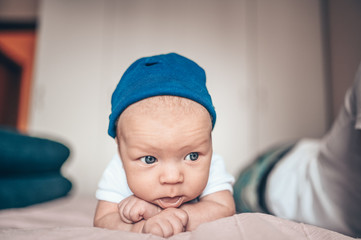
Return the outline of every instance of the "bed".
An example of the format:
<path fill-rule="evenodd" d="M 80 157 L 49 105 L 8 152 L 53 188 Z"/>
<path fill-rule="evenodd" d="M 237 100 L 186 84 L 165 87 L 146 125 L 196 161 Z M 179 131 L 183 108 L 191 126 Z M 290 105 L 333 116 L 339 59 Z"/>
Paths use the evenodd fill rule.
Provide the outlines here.
<path fill-rule="evenodd" d="M 151 239 L 163 239 L 155 235 L 110 230 L 93 227 L 93 217 L 97 201 L 94 196 L 82 196 L 71 194 L 72 183 L 61 174 L 61 167 L 68 158 L 70 153 L 69 148 L 62 143 L 47 139 L 25 135 L 16 131 L 0 128 L 0 210 L 0 240 L 43 239 L 51 240 L 62 239 Z M 300 223 L 289 221 L 269 215 L 260 213 L 242 213 L 233 216 L 202 224 L 196 230 L 175 235 L 170 238 L 175 240 L 198 239 L 296 239 L 353 239 L 339 233 Z"/>
<path fill-rule="evenodd" d="M 92 227 L 92 220 L 96 204 L 95 198 L 91 197 L 69 195 L 65 197 L 43 203 L 21 208 L 4 209 L 0 211 L 0 240 L 47 239 L 51 240 L 60 239 L 140 239 L 164 239 L 153 235 L 110 230 Z M 269 215 L 258 213 L 243 213 L 200 225 L 194 232 L 186 232 L 173 236 L 169 239 L 179 240 L 192 239 L 274 239 L 280 240 L 283 239 L 347 239 L 354 239 L 344 235 L 324 229 L 300 223 L 296 223 Z"/>

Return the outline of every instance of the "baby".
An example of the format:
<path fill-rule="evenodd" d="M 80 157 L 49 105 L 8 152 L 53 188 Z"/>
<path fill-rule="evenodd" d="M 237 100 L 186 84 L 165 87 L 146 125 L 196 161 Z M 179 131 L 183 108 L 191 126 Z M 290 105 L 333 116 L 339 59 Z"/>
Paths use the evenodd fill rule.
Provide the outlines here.
<path fill-rule="evenodd" d="M 96 195 L 99 200 L 94 219 L 94 225 L 100 227 L 153 234 L 166 237 L 185 231 L 191 231 L 202 223 L 233 215 L 235 211 L 232 189 L 233 177 L 225 171 L 223 159 L 213 154 L 211 133 L 216 121 L 216 113 L 206 86 L 206 79 L 204 70 L 192 61 L 175 53 L 138 59 L 131 65 L 123 75 L 112 96 L 112 110 L 108 132 L 111 137 L 115 138 L 118 148 L 118 152 L 107 167 L 100 182 Z"/>

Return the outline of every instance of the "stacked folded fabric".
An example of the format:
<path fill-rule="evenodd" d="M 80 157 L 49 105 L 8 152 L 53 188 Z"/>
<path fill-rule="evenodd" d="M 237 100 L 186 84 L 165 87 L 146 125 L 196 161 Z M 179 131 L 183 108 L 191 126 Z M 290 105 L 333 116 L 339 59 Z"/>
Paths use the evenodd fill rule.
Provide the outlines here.
<path fill-rule="evenodd" d="M 24 135 L 12 130 L 4 129 L 0 129 L 0 209 L 22 207 L 55 199 L 66 195 L 70 190 L 72 186 L 71 182 L 63 176 L 60 171 L 62 165 L 68 159 L 70 152 L 69 148 L 61 143 L 51 140 Z"/>

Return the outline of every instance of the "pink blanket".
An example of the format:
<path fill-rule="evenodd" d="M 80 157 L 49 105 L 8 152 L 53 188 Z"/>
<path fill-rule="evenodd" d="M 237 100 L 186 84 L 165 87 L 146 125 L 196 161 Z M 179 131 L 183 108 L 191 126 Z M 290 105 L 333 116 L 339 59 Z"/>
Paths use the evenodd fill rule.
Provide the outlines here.
<path fill-rule="evenodd" d="M 147 239 L 154 240 L 163 238 L 147 234 L 140 234 L 128 232 L 108 230 L 92 227 L 92 220 L 96 204 L 96 200 L 92 198 L 70 196 L 65 198 L 42 204 L 20 209 L 12 209 L 0 211 L 0 240 L 35 239 L 101 239 Z M 182 233 L 169 238 L 175 240 L 198 239 L 218 239 L 222 240 L 229 239 L 278 239 L 276 240 L 289 239 L 295 240 L 302 239 L 314 240 L 325 239 L 341 239 L 354 239 L 344 235 L 324 229 L 300 223 L 297 223 L 268 215 L 256 213 L 244 213 L 221 219 L 200 225 L 195 231 Z"/>

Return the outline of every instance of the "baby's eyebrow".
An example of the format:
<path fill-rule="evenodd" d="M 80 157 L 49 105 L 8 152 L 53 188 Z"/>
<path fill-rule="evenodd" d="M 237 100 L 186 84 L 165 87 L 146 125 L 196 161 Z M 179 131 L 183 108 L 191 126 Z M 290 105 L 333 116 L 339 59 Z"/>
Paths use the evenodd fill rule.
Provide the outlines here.
<path fill-rule="evenodd" d="M 137 152 L 141 152 L 144 154 L 155 155 L 161 153 L 165 150 L 163 146 L 153 145 L 155 144 L 145 142 L 141 144 L 137 143 L 133 145 L 127 145 L 128 151 Z M 185 143 L 181 143 L 177 146 L 173 146 L 173 150 L 178 152 L 189 151 L 193 151 L 193 150 L 197 151 L 197 148 L 206 144 L 210 141 L 209 140 L 204 138 L 197 141 L 196 141 Z"/>
<path fill-rule="evenodd" d="M 180 150 L 187 149 L 195 148 L 206 144 L 210 141 L 207 137 L 207 139 L 203 138 L 203 139 L 198 140 L 200 141 L 195 141 L 191 144 L 185 144 L 184 146 L 180 147 Z"/>
<path fill-rule="evenodd" d="M 162 148 L 155 145 L 148 144 L 146 143 L 141 143 L 143 144 L 136 143 L 135 145 L 131 144 L 127 146 L 126 147 L 128 152 L 133 152 L 137 153 L 141 155 L 157 155 L 161 150 L 162 152 Z"/>

